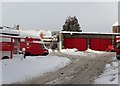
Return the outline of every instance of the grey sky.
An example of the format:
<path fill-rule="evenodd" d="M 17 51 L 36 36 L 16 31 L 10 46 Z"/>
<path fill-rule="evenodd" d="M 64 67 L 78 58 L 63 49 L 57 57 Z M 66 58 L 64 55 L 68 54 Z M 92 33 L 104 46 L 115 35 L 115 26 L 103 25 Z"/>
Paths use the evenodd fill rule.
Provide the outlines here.
<path fill-rule="evenodd" d="M 2 25 L 2 3 L 0 1 L 0 25 Z"/>
<path fill-rule="evenodd" d="M 119 16 L 118 17 L 118 21 L 120 25 L 120 2 L 119 0 L 118 7 L 118 14 Z"/>
<path fill-rule="evenodd" d="M 24 29 L 44 29 L 57 30 L 61 30 L 63 25 L 65 21 L 68 16 L 75 16 L 77 17 L 82 28 L 81 29 L 85 32 L 111 32 L 112 30 L 112 26 L 118 19 L 118 3 L 116 2 L 4 2 L 2 8 L 3 12 L 2 10 L 3 16 L 2 15 L 3 21 L 2 20 L 3 25 L 13 26 L 15 24 L 20 24 L 21 28 Z"/>

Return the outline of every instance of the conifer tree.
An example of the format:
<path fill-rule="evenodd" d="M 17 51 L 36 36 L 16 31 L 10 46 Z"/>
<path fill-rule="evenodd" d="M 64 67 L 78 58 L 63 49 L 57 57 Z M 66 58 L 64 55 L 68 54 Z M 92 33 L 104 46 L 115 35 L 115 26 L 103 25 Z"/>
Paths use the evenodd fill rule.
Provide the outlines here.
<path fill-rule="evenodd" d="M 64 25 L 63 26 L 63 30 L 61 31 L 70 31 L 81 32 L 80 28 L 81 28 L 78 23 L 78 21 L 76 17 L 77 16 L 71 17 L 69 16 L 66 20 Z"/>

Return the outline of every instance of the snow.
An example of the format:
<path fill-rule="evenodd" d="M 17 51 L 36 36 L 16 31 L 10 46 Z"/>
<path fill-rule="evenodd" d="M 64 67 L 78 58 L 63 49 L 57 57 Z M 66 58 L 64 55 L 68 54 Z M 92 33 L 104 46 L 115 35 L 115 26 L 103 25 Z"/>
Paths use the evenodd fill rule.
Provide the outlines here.
<path fill-rule="evenodd" d="M 26 38 L 24 37 L 29 37 L 40 38 L 40 33 L 43 33 L 45 38 L 52 38 L 52 32 L 49 30 L 17 30 L 3 27 L 5 28 L 1 29 L 0 28 L 0 33 L 6 33 L 20 35 L 15 37 L 17 37 Z M 52 39 L 43 39 L 46 40 L 50 41 Z"/>
<path fill-rule="evenodd" d="M 51 53 L 52 51 L 52 49 L 48 49 L 48 52 Z"/>
<path fill-rule="evenodd" d="M 14 28 L 9 28 L 3 27 L 3 29 L 0 29 L 0 33 L 5 33 L 12 34 L 16 34 L 16 35 L 20 34 L 20 31 L 18 30 L 12 29 Z"/>
<path fill-rule="evenodd" d="M 29 34 L 33 36 L 37 36 L 40 37 L 40 34 L 44 34 L 44 37 L 47 38 L 51 38 L 52 36 L 52 32 L 49 30 L 21 30 L 22 33 L 24 33 Z M 23 34 L 23 35 L 24 35 L 25 34 Z"/>
<path fill-rule="evenodd" d="M 86 56 L 87 54 L 83 51 L 78 51 L 78 49 L 74 48 L 72 49 L 64 49 L 60 50 L 60 52 L 71 55 L 75 55 Z M 97 53 L 102 54 L 106 53 L 107 52 L 101 51 L 97 51 L 89 49 L 85 51 L 93 54 L 99 54 Z"/>
<path fill-rule="evenodd" d="M 52 38 L 52 32 L 49 30 L 40 30 L 41 33 L 45 35 L 43 36 L 46 38 Z"/>
<path fill-rule="evenodd" d="M 103 51 L 97 51 L 89 49 L 85 50 L 88 52 L 89 52 L 102 54 L 106 52 Z"/>
<path fill-rule="evenodd" d="M 113 26 L 119 26 L 120 24 L 118 22 L 117 20 Z"/>
<path fill-rule="evenodd" d="M 31 79 L 37 76 L 41 76 L 48 72 L 51 72 L 59 69 L 67 65 L 71 62 L 68 58 L 59 57 L 55 56 L 27 56 L 26 59 L 22 58 L 22 55 L 18 55 L 20 56 L 16 55 L 15 57 L 15 54 L 13 59 L 3 60 L 1 60 L 0 63 L 2 63 L 2 84 L 7 84 L 14 83 L 19 81 L 23 81 Z"/>
<path fill-rule="evenodd" d="M 120 78 L 119 72 L 118 74 L 118 70 L 119 64 L 118 64 L 120 61 L 116 61 L 114 62 L 110 63 L 112 64 L 106 64 L 104 73 L 103 73 L 98 77 L 100 78 L 95 79 L 94 85 L 95 84 L 118 84 L 118 75 Z"/>
<path fill-rule="evenodd" d="M 84 53 L 80 51 L 77 50 L 79 49 L 74 48 L 72 49 L 64 49 L 60 50 L 60 52 L 71 55 L 77 55 L 86 56 L 85 53 Z"/>
<path fill-rule="evenodd" d="M 0 61 L 0 86 L 2 82 L 2 63 Z M 0 54 L 0 56 L 1 56 L 1 55 Z"/>
<path fill-rule="evenodd" d="M 24 37 L 22 38 L 29 37 L 40 38 L 39 35 L 39 31 L 31 30 L 20 30 L 20 37 Z"/>
<path fill-rule="evenodd" d="M 59 32 L 65 34 L 69 33 L 70 35 L 75 34 L 87 34 L 85 35 L 89 34 L 98 35 L 99 34 L 104 35 L 102 34 L 107 35 L 120 35 L 120 33 L 111 33 L 99 32 L 78 32 L 66 31 L 61 31 Z"/>

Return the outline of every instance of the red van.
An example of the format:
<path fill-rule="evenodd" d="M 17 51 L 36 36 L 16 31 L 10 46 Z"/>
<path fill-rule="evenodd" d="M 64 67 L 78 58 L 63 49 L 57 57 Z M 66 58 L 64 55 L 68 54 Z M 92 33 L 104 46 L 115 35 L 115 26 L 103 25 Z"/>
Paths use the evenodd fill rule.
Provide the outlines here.
<path fill-rule="evenodd" d="M 40 39 L 31 38 L 25 37 L 27 38 L 21 38 L 20 41 L 20 51 L 26 52 L 25 53 L 26 56 L 32 55 L 30 56 L 44 55 L 48 55 L 49 53 L 47 49 L 41 41 L 40 43 Z M 23 49 L 24 49 L 24 50 L 23 51 Z"/>
<path fill-rule="evenodd" d="M 19 54 L 20 53 L 18 52 L 23 53 L 26 55 L 48 55 L 49 53 L 47 49 L 41 41 L 39 37 L 40 36 L 32 36 L 23 32 L 21 32 L 18 30 L 8 29 L 4 29 L 3 27 L 1 28 L 0 29 L 0 39 L 2 39 L 2 41 L 0 41 L 0 53 L 1 57 L 0 59 L 12 59 L 14 53 L 15 54 Z"/>
<path fill-rule="evenodd" d="M 49 53 L 47 49 L 42 42 L 41 43 L 39 38 L 27 38 L 29 37 L 23 38 L 16 37 L 6 36 L 0 36 L 0 39 L 2 39 L 2 41 L 0 41 L 0 52 L 1 58 L 0 59 L 12 59 L 13 57 L 14 49 L 15 51 L 17 47 L 18 51 L 22 51 L 23 47 L 25 50 L 25 54 L 26 56 L 33 55 L 31 56 L 35 55 L 33 56 L 42 55 L 48 55 Z M 15 42 L 15 39 L 18 39 L 18 42 Z M 17 45 L 19 46 L 16 46 L 15 44 L 18 43 Z"/>

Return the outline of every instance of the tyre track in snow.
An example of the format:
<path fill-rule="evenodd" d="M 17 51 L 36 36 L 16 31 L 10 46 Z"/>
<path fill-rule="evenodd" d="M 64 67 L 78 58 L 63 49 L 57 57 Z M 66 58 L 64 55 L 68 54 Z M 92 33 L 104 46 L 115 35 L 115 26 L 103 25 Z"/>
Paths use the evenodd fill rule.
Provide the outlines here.
<path fill-rule="evenodd" d="M 95 78 L 96 78 L 103 72 L 104 68 L 104 67 L 107 63 L 111 63 L 113 59 L 111 58 L 115 56 L 115 53 L 109 53 L 109 52 L 102 54 L 97 54 L 85 52 L 83 53 L 86 53 L 86 56 L 75 55 L 71 55 L 65 54 L 58 52 L 54 52 L 52 53 L 51 54 L 51 55 L 55 55 L 56 57 L 56 55 L 62 57 L 66 57 L 70 59 L 71 59 L 72 63 L 71 63 L 65 67 L 60 69 L 60 70 L 54 72 L 50 72 L 43 75 L 44 76 L 39 76 L 34 78 L 30 80 L 28 80 L 24 82 L 19 82 L 17 83 L 28 84 L 92 84 Z"/>

